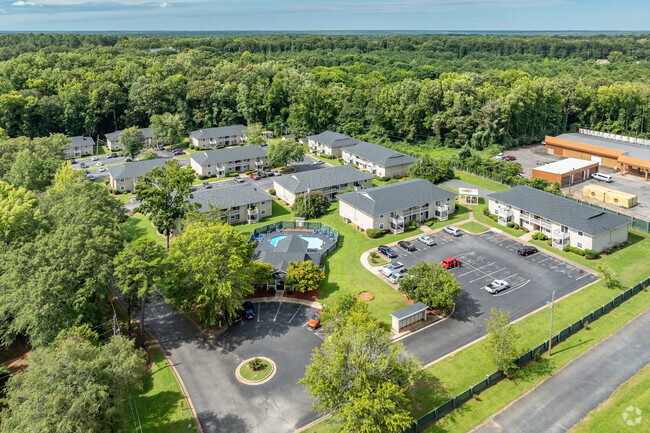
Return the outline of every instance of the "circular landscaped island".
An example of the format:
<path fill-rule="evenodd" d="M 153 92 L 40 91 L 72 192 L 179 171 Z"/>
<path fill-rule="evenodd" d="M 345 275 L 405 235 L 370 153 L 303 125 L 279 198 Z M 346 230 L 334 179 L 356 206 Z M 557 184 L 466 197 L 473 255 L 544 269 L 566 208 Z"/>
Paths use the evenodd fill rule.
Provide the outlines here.
<path fill-rule="evenodd" d="M 236 378 L 242 383 L 250 385 L 259 385 L 267 382 L 275 375 L 276 369 L 275 363 L 271 359 L 264 357 L 254 357 L 256 358 L 251 358 L 244 361 L 237 367 L 236 374 Z"/>

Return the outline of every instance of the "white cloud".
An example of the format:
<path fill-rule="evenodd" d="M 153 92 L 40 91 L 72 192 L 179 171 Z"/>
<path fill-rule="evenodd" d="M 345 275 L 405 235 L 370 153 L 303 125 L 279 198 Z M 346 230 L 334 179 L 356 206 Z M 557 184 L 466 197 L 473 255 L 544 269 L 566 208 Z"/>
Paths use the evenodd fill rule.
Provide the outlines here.
<path fill-rule="evenodd" d="M 166 8 L 171 6 L 170 4 L 166 2 L 162 2 L 161 4 L 160 2 L 160 7 L 162 8 Z"/>
<path fill-rule="evenodd" d="M 20 6 L 18 7 L 27 6 L 35 6 L 35 2 L 31 1 L 24 1 L 20 0 L 10 4 L 13 6 Z"/>

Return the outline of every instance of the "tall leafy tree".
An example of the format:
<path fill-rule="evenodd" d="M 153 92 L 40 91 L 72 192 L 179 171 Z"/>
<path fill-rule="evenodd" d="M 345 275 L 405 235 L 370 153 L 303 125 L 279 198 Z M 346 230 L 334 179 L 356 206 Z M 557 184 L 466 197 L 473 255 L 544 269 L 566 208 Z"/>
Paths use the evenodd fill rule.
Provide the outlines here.
<path fill-rule="evenodd" d="M 126 427 L 122 411 L 132 387 L 141 388 L 146 372 L 144 353 L 133 348 L 133 343 L 121 336 L 112 337 L 107 343 L 101 346 L 87 339 L 80 333 L 74 333 L 68 336 L 59 338 L 51 347 L 36 349 L 30 357 L 28 367 L 23 373 L 12 376 L 8 383 L 6 405 L 1 413 L 0 433 L 23 432 L 27 433 L 46 432 L 121 432 Z"/>
<path fill-rule="evenodd" d="M 325 214 L 329 208 L 330 203 L 326 196 L 320 191 L 312 192 L 298 195 L 292 207 L 294 214 L 298 217 L 303 217 L 308 219 L 317 218 Z"/>
<path fill-rule="evenodd" d="M 126 297 L 139 299 L 140 323 L 140 345 L 144 346 L 145 305 L 150 297 L 156 290 L 155 283 L 162 277 L 165 251 L 152 240 L 141 238 L 126 245 L 125 249 L 116 256 L 114 260 L 116 278 L 119 289 Z M 130 328 L 130 316 L 131 306 L 129 303 L 129 330 Z"/>
<path fill-rule="evenodd" d="M 243 298 L 254 291 L 252 284 L 259 275 L 259 271 L 251 260 L 252 252 L 252 244 L 248 244 L 247 239 L 228 224 L 214 220 L 189 219 L 185 224 L 183 233 L 171 242 L 168 257 L 168 282 L 165 293 L 168 299 L 176 306 L 189 313 L 196 313 L 205 324 L 213 325 L 222 319 L 228 320 L 240 309 Z"/>
<path fill-rule="evenodd" d="M 145 138 L 141 130 L 134 126 L 123 130 L 119 133 L 119 141 L 123 147 L 125 155 L 134 159 L 144 147 L 145 142 Z"/>
<path fill-rule="evenodd" d="M 0 181 L 0 233 L 3 249 L 6 248 L 15 241 L 30 241 L 35 234 L 39 231 L 41 222 L 41 215 L 38 207 L 38 203 L 34 193 L 21 187 L 16 188 L 6 182 Z"/>
<path fill-rule="evenodd" d="M 453 274 L 448 272 L 438 263 L 428 263 L 421 261 L 408 270 L 408 275 L 399 280 L 399 289 L 411 299 L 417 301 L 422 302 L 431 308 L 440 309 L 444 311 L 449 311 L 454 305 L 454 297 L 461 296 L 460 284 L 456 280 Z"/>
<path fill-rule="evenodd" d="M 450 162 L 444 159 L 435 159 L 427 155 L 419 157 L 409 168 L 408 173 L 410 177 L 415 178 L 426 179 L 433 183 L 439 183 L 453 178 L 454 174 Z"/>
<path fill-rule="evenodd" d="M 155 167 L 149 172 L 139 178 L 135 189 L 136 199 L 142 203 L 135 211 L 149 214 L 150 219 L 159 232 L 166 236 L 166 248 L 169 249 L 169 242 L 170 236 L 187 212 L 197 207 L 189 203 L 189 199 L 193 197 L 190 187 L 195 177 L 191 167 L 187 166 L 182 168 L 175 159 L 170 159 L 165 166 Z"/>
<path fill-rule="evenodd" d="M 303 161 L 305 152 L 305 147 L 297 143 L 288 140 L 286 141 L 278 141 L 270 143 L 267 157 L 271 166 L 278 167 L 285 166 L 292 162 L 299 162 Z"/>
<path fill-rule="evenodd" d="M 262 136 L 263 128 L 261 123 L 258 122 L 256 123 L 249 124 L 247 128 L 243 132 L 243 134 L 246 138 L 246 145 L 261 145 L 265 143 L 266 139 Z"/>
<path fill-rule="evenodd" d="M 181 143 L 185 135 L 185 127 L 179 115 L 176 114 L 165 113 L 161 115 L 153 115 L 151 118 L 151 127 L 153 131 L 153 134 L 158 143 L 165 145 L 172 145 Z"/>
<path fill-rule="evenodd" d="M 319 288 L 325 278 L 325 272 L 311 261 L 307 261 L 297 262 L 291 262 L 287 268 L 287 274 L 286 283 L 296 290 L 300 292 L 315 290 Z"/>
<path fill-rule="evenodd" d="M 484 355 L 489 358 L 497 370 L 501 370 L 508 376 L 515 367 L 513 363 L 518 355 L 517 342 L 519 336 L 516 331 L 511 325 L 509 321 L 510 313 L 504 314 L 501 309 L 492 308 L 489 317 L 485 319 L 486 339 L 484 345 Z"/>

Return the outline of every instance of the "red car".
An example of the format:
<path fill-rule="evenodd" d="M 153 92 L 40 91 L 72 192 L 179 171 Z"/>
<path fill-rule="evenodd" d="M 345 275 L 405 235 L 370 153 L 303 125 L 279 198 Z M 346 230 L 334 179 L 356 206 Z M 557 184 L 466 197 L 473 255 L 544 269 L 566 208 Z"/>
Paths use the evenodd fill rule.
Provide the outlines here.
<path fill-rule="evenodd" d="M 261 177 L 255 172 L 251 173 L 250 172 L 249 177 L 252 178 L 254 180 L 259 180 Z"/>
<path fill-rule="evenodd" d="M 512 155 L 507 155 L 503 158 L 507 161 L 515 161 L 516 159 L 516 157 Z"/>
<path fill-rule="evenodd" d="M 316 329 L 320 326 L 321 316 L 322 312 L 319 309 L 308 322 L 307 325 L 310 328 L 315 330 Z"/>
<path fill-rule="evenodd" d="M 453 268 L 462 266 L 461 265 L 461 261 L 459 259 L 452 257 L 448 257 L 442 261 L 442 266 L 447 269 Z"/>
<path fill-rule="evenodd" d="M 183 155 L 185 154 L 185 151 L 181 150 L 176 150 L 178 151 L 174 151 L 173 154 L 174 156 Z"/>

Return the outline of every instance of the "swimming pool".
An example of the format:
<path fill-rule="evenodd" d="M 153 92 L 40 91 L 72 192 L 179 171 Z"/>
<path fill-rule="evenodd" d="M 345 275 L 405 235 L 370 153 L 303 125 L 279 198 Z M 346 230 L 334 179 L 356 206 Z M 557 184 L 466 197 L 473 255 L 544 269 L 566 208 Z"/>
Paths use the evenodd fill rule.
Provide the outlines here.
<path fill-rule="evenodd" d="M 321 250 L 323 246 L 323 240 L 317 237 L 311 236 L 298 236 L 302 239 L 306 240 L 308 243 L 308 249 L 313 250 Z M 276 247 L 278 242 L 288 237 L 288 236 L 284 235 L 280 235 L 272 238 L 269 242 L 273 247 Z"/>

